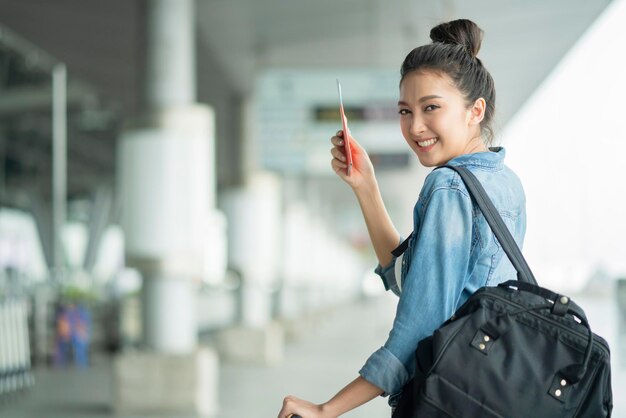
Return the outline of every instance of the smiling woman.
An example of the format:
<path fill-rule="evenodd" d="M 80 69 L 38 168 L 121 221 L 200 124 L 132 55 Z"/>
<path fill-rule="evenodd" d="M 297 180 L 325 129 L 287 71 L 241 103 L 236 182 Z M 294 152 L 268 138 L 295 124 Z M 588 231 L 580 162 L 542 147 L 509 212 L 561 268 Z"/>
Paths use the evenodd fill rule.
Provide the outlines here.
<path fill-rule="evenodd" d="M 482 99 L 484 108 L 480 125 L 481 136 L 489 146 L 493 140 L 493 133 L 491 125 L 495 111 L 495 85 L 493 79 L 480 60 L 477 55 L 481 47 L 483 32 L 476 24 L 468 20 L 462 19 L 437 25 L 431 31 L 430 36 L 433 41 L 431 44 L 416 48 L 407 55 L 401 67 L 401 88 L 407 76 L 417 71 L 431 72 L 448 77 L 453 86 L 461 95 L 467 108 L 475 105 L 477 100 Z"/>
<path fill-rule="evenodd" d="M 465 98 L 459 95 L 457 89 L 448 75 L 430 70 L 412 71 L 404 77 L 400 89 L 399 113 L 402 133 L 410 147 L 417 155 L 422 165 L 429 167 L 441 165 L 458 155 L 487 151 L 487 147 L 481 136 L 480 124 L 485 117 L 485 99 L 479 98 L 468 108 Z"/>
<path fill-rule="evenodd" d="M 478 288 L 515 278 L 515 272 L 456 171 L 449 168 L 434 170 L 426 178 L 413 212 L 414 232 L 404 242 L 394 226 L 384 205 L 370 158 L 355 138 L 351 138 L 352 171 L 348 174 L 344 132 L 340 131 L 331 138 L 332 170 L 352 188 L 360 205 L 379 264 L 376 269 L 386 288 L 399 296 L 395 319 L 387 341 L 367 359 L 357 378 L 327 402 L 317 405 L 292 396 L 285 397 L 279 418 L 297 414 L 303 418 L 336 417 L 380 395 L 390 396 L 389 405 L 396 408 L 403 387 L 416 373 L 415 352 L 418 342 L 428 337 L 462 305 Z M 482 30 L 470 20 L 457 20 L 436 26 L 431 32 L 432 43 L 416 48 L 408 54 L 402 65 L 398 109 L 402 133 L 409 146 L 424 167 L 459 166 L 470 170 L 483 185 L 500 214 L 517 214 L 507 225 L 518 246 L 522 246 L 526 225 L 524 190 L 518 178 L 504 163 L 504 148 L 488 148 L 493 138 L 490 125 L 495 109 L 495 90 L 493 80 L 477 56 L 482 41 Z"/>

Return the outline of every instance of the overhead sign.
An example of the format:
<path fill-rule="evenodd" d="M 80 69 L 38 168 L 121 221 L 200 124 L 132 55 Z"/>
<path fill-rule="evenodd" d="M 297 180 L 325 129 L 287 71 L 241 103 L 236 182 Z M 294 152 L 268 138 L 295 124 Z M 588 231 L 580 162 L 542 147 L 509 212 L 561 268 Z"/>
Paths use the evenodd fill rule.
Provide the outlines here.
<path fill-rule="evenodd" d="M 345 109 L 352 135 L 369 153 L 377 156 L 376 161 L 381 161 L 381 168 L 390 167 L 384 162 L 395 161 L 394 168 L 401 168 L 404 161 L 409 159 L 401 156 L 409 152 L 400 132 L 397 105 L 400 76 L 398 70 L 319 70 L 315 71 L 273 70 L 260 74 L 255 86 L 255 133 L 258 137 L 260 163 L 264 168 L 285 173 L 333 175 L 329 165 L 330 138 L 341 128 L 336 86 L 336 78 L 341 80 Z"/>

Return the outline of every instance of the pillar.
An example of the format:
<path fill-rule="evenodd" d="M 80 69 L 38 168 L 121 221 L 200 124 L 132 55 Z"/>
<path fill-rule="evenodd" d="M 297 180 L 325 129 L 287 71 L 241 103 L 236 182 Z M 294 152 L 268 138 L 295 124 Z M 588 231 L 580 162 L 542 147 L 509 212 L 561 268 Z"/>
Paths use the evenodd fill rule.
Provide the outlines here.
<path fill-rule="evenodd" d="M 122 356 L 116 360 L 116 399 L 114 409 L 119 413 L 193 413 L 203 416 L 214 415 L 217 409 L 217 357 L 211 349 L 198 347 L 196 309 L 197 290 L 199 282 L 208 270 L 206 255 L 208 245 L 225 246 L 223 231 L 213 230 L 222 218 L 215 209 L 215 163 L 214 152 L 215 128 L 213 109 L 195 102 L 195 0 L 150 0 L 147 21 L 148 36 L 145 99 L 146 112 L 137 119 L 129 121 L 128 127 L 121 137 L 118 149 L 118 175 L 127 264 L 138 269 L 142 276 L 143 335 L 146 351 Z M 226 264 L 216 256 L 209 261 L 221 266 Z M 225 251 L 214 251 L 223 258 Z"/>

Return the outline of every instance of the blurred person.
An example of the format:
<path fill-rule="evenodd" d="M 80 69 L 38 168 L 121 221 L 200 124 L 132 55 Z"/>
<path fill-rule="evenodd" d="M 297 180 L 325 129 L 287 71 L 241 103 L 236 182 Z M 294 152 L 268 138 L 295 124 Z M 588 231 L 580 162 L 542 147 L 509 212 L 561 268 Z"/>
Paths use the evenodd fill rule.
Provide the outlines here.
<path fill-rule="evenodd" d="M 87 308 L 81 304 L 71 304 L 69 308 L 70 331 L 72 348 L 74 357 L 74 364 L 79 368 L 86 368 L 89 363 L 89 337 L 91 325 L 91 316 Z"/>
<path fill-rule="evenodd" d="M 84 368 L 88 366 L 89 362 L 89 340 L 91 324 L 91 316 L 88 309 L 81 304 L 71 302 L 69 303 L 63 303 L 58 307 L 56 315 L 56 327 L 54 361 L 54 365 L 61 367 L 68 364 L 72 355 L 74 364 L 79 368 Z"/>
<path fill-rule="evenodd" d="M 460 176 L 451 169 L 433 170 L 426 178 L 413 211 L 414 232 L 404 243 L 391 220 L 383 203 L 372 164 L 365 150 L 356 141 L 351 140 L 353 167 L 348 177 L 343 132 L 339 131 L 331 140 L 332 168 L 352 189 L 360 205 L 379 264 L 376 269 L 386 287 L 400 296 L 392 328 L 384 345 L 369 357 L 355 379 L 324 404 L 316 404 L 291 396 L 286 397 L 278 417 L 286 418 L 294 414 L 304 418 L 337 417 L 381 395 L 388 396 L 392 411 L 397 404 L 402 388 L 415 374 L 415 351 L 419 341 L 429 336 L 444 322 L 480 287 L 494 285 L 515 278 L 515 272 L 505 256 L 481 212 L 473 202 Z M 504 164 L 505 150 L 501 147 L 490 147 L 493 139 L 491 125 L 495 109 L 495 87 L 492 77 L 478 58 L 483 32 L 474 22 L 462 19 L 440 24 L 430 31 L 432 43 L 416 48 L 407 55 L 401 67 L 400 95 L 398 105 L 401 130 L 404 138 L 423 166 L 436 167 L 447 164 L 466 167 L 480 180 L 519 246 L 522 247 L 526 226 L 525 194 L 519 178 Z M 391 253 L 401 242 L 408 246 L 401 259 Z"/>
<path fill-rule="evenodd" d="M 55 340 L 54 361 L 54 365 L 58 367 L 65 366 L 70 354 L 71 344 L 71 323 L 67 307 L 61 304 L 57 308 L 55 318 Z"/>

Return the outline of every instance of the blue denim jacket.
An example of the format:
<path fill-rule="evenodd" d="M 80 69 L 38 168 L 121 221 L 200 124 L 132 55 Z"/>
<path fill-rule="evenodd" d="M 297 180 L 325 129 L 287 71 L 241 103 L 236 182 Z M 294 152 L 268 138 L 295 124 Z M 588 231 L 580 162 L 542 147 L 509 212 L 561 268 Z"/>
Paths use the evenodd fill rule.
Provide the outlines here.
<path fill-rule="evenodd" d="M 383 396 L 392 395 L 389 402 L 394 407 L 402 387 L 414 374 L 415 362 L 414 353 L 419 341 L 429 336 L 445 321 L 480 287 L 493 285 L 516 278 L 516 272 L 504 253 L 479 209 L 473 202 L 460 176 L 451 169 L 442 168 L 431 172 L 426 178 L 413 212 L 414 231 L 404 255 L 401 269 L 395 269 L 396 259 L 386 266 L 375 269 L 385 283 L 392 283 L 393 271 L 402 271 L 402 289 L 391 289 L 400 296 L 395 318 L 386 343 L 369 357 L 359 374 L 368 381 L 385 391 Z M 519 177 L 504 164 L 505 150 L 499 146 L 490 151 L 463 155 L 449 161 L 448 165 L 465 166 L 479 179 L 518 244 L 522 248 L 526 227 L 525 196 Z"/>

